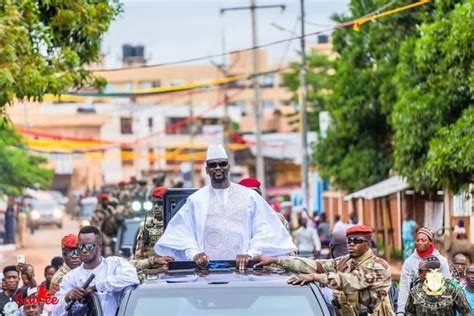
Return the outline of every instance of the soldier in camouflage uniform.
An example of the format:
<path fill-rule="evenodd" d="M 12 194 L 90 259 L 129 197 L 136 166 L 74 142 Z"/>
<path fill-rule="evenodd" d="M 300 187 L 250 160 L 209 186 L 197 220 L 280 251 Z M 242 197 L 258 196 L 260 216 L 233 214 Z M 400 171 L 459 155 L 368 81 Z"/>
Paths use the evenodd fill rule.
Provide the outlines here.
<path fill-rule="evenodd" d="M 440 316 L 471 315 L 471 308 L 462 288 L 457 280 L 453 279 L 446 279 L 439 270 L 441 265 L 440 260 L 435 256 L 429 256 L 422 259 L 419 264 L 418 270 L 419 278 L 415 281 L 413 286 L 410 291 L 410 295 L 405 308 L 405 315 L 430 316 Z"/>
<path fill-rule="evenodd" d="M 337 315 L 346 316 L 358 316 L 361 311 L 366 311 L 371 315 L 383 316 L 388 315 L 394 315 L 389 296 L 391 284 L 391 272 L 388 263 L 384 260 L 374 255 L 370 247 L 372 228 L 364 225 L 351 226 L 346 232 L 349 256 L 343 256 L 333 260 L 313 260 L 296 257 L 286 257 L 274 258 L 263 256 L 257 259 L 261 261 L 256 266 L 261 266 L 276 263 L 291 271 L 307 273 L 297 277 L 289 278 L 288 283 L 301 285 L 315 281 L 327 286 L 333 290 L 334 299 L 332 303 L 336 308 Z"/>
<path fill-rule="evenodd" d="M 135 258 L 129 262 L 137 269 L 140 275 L 148 269 L 156 269 L 160 268 L 174 260 L 174 259 L 168 256 L 157 256 L 154 250 L 154 246 L 163 233 L 164 230 L 163 225 L 163 197 L 166 192 L 166 188 L 162 187 L 157 187 L 152 191 L 152 196 L 154 207 L 154 217 L 147 220 L 145 224 L 140 229 L 137 238 L 136 247 L 134 257 Z"/>

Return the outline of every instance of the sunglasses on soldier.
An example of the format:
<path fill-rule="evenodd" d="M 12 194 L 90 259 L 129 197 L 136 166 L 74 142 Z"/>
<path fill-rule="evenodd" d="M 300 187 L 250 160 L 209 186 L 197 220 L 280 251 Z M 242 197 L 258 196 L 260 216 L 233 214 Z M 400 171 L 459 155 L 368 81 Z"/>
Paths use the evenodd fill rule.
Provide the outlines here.
<path fill-rule="evenodd" d="M 217 167 L 218 166 L 222 168 L 224 168 L 228 166 L 228 161 L 221 161 L 219 162 L 210 162 L 206 164 L 208 168 L 212 169 Z"/>
<path fill-rule="evenodd" d="M 79 256 L 80 254 L 80 250 L 77 248 L 73 249 L 69 249 L 62 252 L 63 256 L 66 257 Z"/>
<path fill-rule="evenodd" d="M 360 244 L 366 242 L 370 241 L 369 240 L 365 238 L 359 237 L 347 237 L 346 242 L 347 240 L 347 244 Z"/>

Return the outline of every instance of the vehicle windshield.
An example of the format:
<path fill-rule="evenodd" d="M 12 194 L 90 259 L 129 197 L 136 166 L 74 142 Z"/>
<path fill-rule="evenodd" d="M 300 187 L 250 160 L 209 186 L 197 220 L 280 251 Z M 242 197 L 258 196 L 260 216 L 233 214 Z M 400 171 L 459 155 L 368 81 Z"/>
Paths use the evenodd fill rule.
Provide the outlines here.
<path fill-rule="evenodd" d="M 324 301 L 318 303 L 317 298 L 308 286 L 299 286 L 265 287 L 231 287 L 225 288 L 221 287 L 215 288 L 178 288 L 173 291 L 169 288 L 156 290 L 156 289 L 134 292 L 129 300 L 125 315 L 135 315 L 145 316 L 158 314 L 164 316 L 170 315 L 186 316 L 190 315 L 197 316 L 203 315 L 230 316 L 255 316 L 270 315 L 274 316 L 293 315 L 325 315 L 320 304 L 324 305 Z"/>
<path fill-rule="evenodd" d="M 59 208 L 59 206 L 56 202 L 52 201 L 45 200 L 43 201 L 37 200 L 32 202 L 32 208 L 37 211 L 42 212 L 54 211 L 54 210 Z"/>
<path fill-rule="evenodd" d="M 141 223 L 140 221 L 131 221 L 127 223 L 127 224 L 124 228 L 122 235 L 122 239 L 121 244 L 123 246 L 133 246 L 134 244 L 137 231 Z"/>

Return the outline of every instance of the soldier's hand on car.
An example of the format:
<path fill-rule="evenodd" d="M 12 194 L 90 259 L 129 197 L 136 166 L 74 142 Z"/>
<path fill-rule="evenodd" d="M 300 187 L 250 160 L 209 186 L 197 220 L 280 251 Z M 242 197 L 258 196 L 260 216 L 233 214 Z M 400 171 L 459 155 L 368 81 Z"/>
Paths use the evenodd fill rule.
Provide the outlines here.
<path fill-rule="evenodd" d="M 194 261 L 199 268 L 206 268 L 209 262 L 209 258 L 206 253 L 202 252 L 197 254 L 194 256 Z"/>
<path fill-rule="evenodd" d="M 248 262 L 249 262 L 252 257 L 249 255 L 245 254 L 241 254 L 236 256 L 236 265 L 237 269 L 241 271 L 245 270 Z"/>
<path fill-rule="evenodd" d="M 157 256 L 153 257 L 153 263 L 156 265 L 165 265 L 169 264 L 169 263 L 174 261 L 174 258 L 169 256 Z"/>
<path fill-rule="evenodd" d="M 255 261 L 258 261 L 258 263 L 254 265 L 254 268 L 268 265 L 279 262 L 278 261 L 278 259 L 273 257 L 261 255 L 254 258 Z"/>
<path fill-rule="evenodd" d="M 303 274 L 303 275 L 291 277 L 287 282 L 288 284 L 297 285 L 303 285 L 314 281 L 314 275 L 312 274 Z"/>

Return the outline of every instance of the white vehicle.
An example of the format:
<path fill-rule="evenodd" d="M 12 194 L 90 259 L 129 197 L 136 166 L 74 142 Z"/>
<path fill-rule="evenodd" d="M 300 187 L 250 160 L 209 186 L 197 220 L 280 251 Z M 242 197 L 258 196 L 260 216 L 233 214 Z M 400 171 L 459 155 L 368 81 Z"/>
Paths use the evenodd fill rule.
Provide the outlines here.
<path fill-rule="evenodd" d="M 30 219 L 35 228 L 37 228 L 42 225 L 55 225 L 59 228 L 62 228 L 63 223 L 63 219 L 64 213 L 62 208 L 56 201 L 52 200 L 44 200 L 32 199 L 31 204 Z"/>

